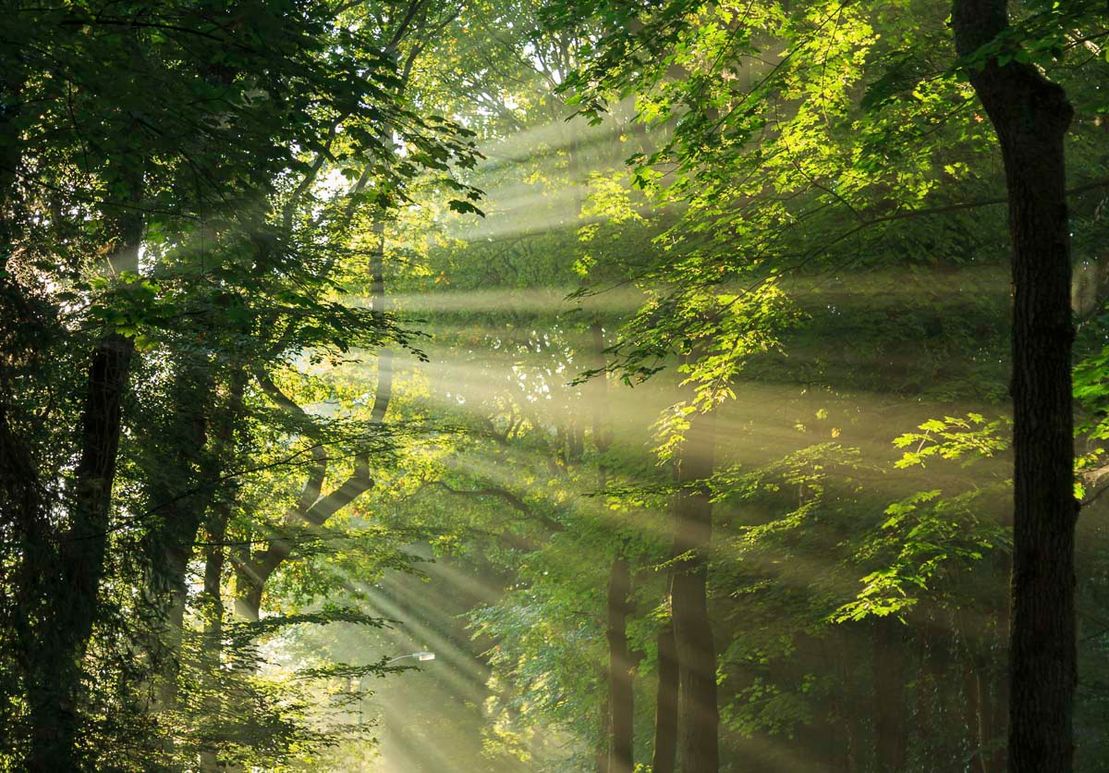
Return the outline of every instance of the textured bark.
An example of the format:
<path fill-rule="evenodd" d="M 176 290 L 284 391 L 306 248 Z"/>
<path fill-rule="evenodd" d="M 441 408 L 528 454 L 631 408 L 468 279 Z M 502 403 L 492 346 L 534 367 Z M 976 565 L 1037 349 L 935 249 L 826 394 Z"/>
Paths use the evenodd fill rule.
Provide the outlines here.
<path fill-rule="evenodd" d="M 1073 495 L 1073 433 L 1071 355 L 1074 332 L 1070 302 L 1071 262 L 1065 190 L 1064 137 L 1074 114 L 1061 87 L 1046 80 L 1033 65 L 991 58 L 970 65 L 969 76 L 1000 141 L 1007 182 L 1012 249 L 1013 314 L 1011 395 L 1013 400 L 1014 512 L 1012 599 L 1009 662 L 1010 685 L 1009 770 L 1067 772 L 1073 768 L 1073 701 L 1076 682 L 1074 531 L 1079 506 Z M 955 0 L 952 19 L 958 54 L 970 58 L 1008 28 L 1006 0 Z"/>
<path fill-rule="evenodd" d="M 679 667 L 679 760 L 682 773 L 716 773 L 719 767 L 718 746 L 718 714 L 716 680 L 716 657 L 707 605 L 707 571 L 712 532 L 712 506 L 701 483 L 713 473 L 716 418 L 711 414 L 694 414 L 691 419 L 678 467 L 678 483 L 683 487 L 673 501 L 675 528 L 675 554 L 688 557 L 674 568 L 671 581 L 671 601 L 675 638 Z"/>
<path fill-rule="evenodd" d="M 678 716 L 679 673 L 673 626 L 669 623 L 659 630 L 657 638 L 658 664 L 652 769 L 652 773 L 674 773 L 676 760 Z"/>

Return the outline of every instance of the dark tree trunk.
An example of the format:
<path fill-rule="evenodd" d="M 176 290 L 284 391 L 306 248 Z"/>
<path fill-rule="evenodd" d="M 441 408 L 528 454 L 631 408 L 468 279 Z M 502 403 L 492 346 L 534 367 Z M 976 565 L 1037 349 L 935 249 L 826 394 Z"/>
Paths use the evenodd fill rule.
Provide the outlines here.
<path fill-rule="evenodd" d="M 247 376 L 245 369 L 235 364 L 228 379 L 228 399 L 213 421 L 211 452 L 205 456 L 201 473 L 202 481 L 211 493 L 204 522 L 205 542 L 203 546 L 204 564 L 203 589 L 200 599 L 199 610 L 204 624 L 201 650 L 202 678 L 206 680 L 205 703 L 207 717 L 217 718 L 222 715 L 223 707 L 220 679 L 223 654 L 223 625 L 225 612 L 222 594 L 222 585 L 228 549 L 226 544 L 228 528 L 237 496 L 238 484 L 234 477 L 224 477 L 223 472 L 236 466 L 237 455 L 236 436 L 243 417 L 243 394 Z M 200 752 L 200 770 L 206 773 L 220 769 L 218 750 L 214 745 Z"/>
<path fill-rule="evenodd" d="M 990 773 L 993 756 L 988 747 L 993 740 L 991 733 L 989 684 L 994 672 L 990 667 L 990 654 L 994 649 L 992 640 L 995 628 L 995 622 L 989 613 L 983 614 L 968 606 L 953 616 L 957 624 L 958 659 L 962 669 L 964 722 L 969 769 L 977 773 Z"/>
<path fill-rule="evenodd" d="M 977 671 L 975 659 L 969 653 L 963 652 L 963 691 L 964 723 L 966 731 L 967 753 L 970 770 L 976 773 L 987 773 L 985 756 L 983 751 L 984 733 L 982 714 L 983 708 L 981 676 Z"/>
<path fill-rule="evenodd" d="M 119 335 L 108 335 L 94 351 L 89 370 L 85 402 L 81 422 L 81 453 L 75 475 L 70 529 L 62 536 L 59 553 L 58 577 L 45 588 L 49 606 L 48 621 L 40 640 L 33 682 L 28 686 L 33 739 L 24 765 L 30 771 L 76 770 L 80 768 L 76 747 L 79 727 L 79 706 L 82 675 L 81 662 L 95 622 L 108 535 L 111 494 L 114 481 L 121 425 L 121 405 L 127 382 L 134 341 Z"/>
<path fill-rule="evenodd" d="M 659 631 L 657 638 L 658 661 L 657 670 L 656 710 L 654 728 L 654 743 L 652 765 L 652 773 L 674 773 L 677 747 L 679 674 L 676 646 L 672 624 L 668 623 Z"/>
<path fill-rule="evenodd" d="M 907 758 L 907 736 L 905 686 L 908 675 L 905 662 L 907 641 L 903 631 L 904 625 L 895 618 L 887 617 L 875 621 L 875 643 L 874 662 L 875 700 L 874 704 L 879 770 L 893 772 L 905 770 Z"/>
<path fill-rule="evenodd" d="M 215 515 L 209 518 L 206 530 L 208 543 L 205 547 L 205 560 L 203 613 L 205 621 L 202 652 L 205 675 L 209 682 L 209 690 L 206 694 L 207 716 L 214 718 L 221 716 L 220 698 L 218 679 L 222 657 L 223 618 L 224 612 L 220 588 L 225 563 L 226 549 L 223 543 L 226 538 L 227 518 Z M 220 765 L 217 750 L 213 748 L 201 749 L 200 758 L 200 770 L 206 772 L 219 770 Z"/>
<path fill-rule="evenodd" d="M 678 482 L 682 487 L 672 503 L 675 520 L 675 555 L 690 557 L 674 568 L 671 583 L 671 601 L 675 638 L 679 667 L 679 759 L 682 773 L 715 773 L 718 769 L 718 714 L 716 680 L 716 658 L 707 604 L 707 573 L 712 531 L 712 505 L 702 482 L 714 472 L 715 418 L 711 413 L 692 415 L 678 466 Z"/>
<path fill-rule="evenodd" d="M 58 537 L 58 567 L 41 567 L 44 574 L 30 592 L 39 594 L 45 609 L 42 628 L 33 654 L 32 677 L 27 689 L 32 738 L 24 764 L 28 770 L 71 770 L 81 767 L 77 748 L 83 660 L 97 615 L 108 540 L 111 504 L 122 426 L 122 408 L 135 348 L 131 338 L 111 331 L 100 339 L 90 356 L 78 433 L 77 458 L 68 499 L 69 528 Z M 108 260 L 112 272 L 137 271 L 144 223 L 141 207 L 142 173 L 133 167 L 125 177 L 131 206 L 116 222 L 120 247 Z"/>
<path fill-rule="evenodd" d="M 634 767 L 633 754 L 634 699 L 633 691 L 634 665 L 629 648 L 626 629 L 626 618 L 629 610 L 628 601 L 631 589 L 631 578 L 628 562 L 620 556 L 612 562 L 607 589 L 607 639 L 609 650 L 609 701 L 611 738 L 609 770 L 613 773 L 631 773 Z"/>
<path fill-rule="evenodd" d="M 1073 112 L 1061 87 L 1046 80 L 1034 66 L 1012 60 L 1003 65 L 994 57 L 969 66 L 970 79 L 994 127 L 1001 146 L 1008 190 L 1012 256 L 1013 305 L 1012 372 L 1014 475 L 1014 513 L 1012 607 L 1009 660 L 1010 685 L 1009 770 L 1069 772 L 1073 765 L 1073 700 L 1076 683 L 1074 532 L 1079 507 L 1074 497 L 1071 353 L 1074 331 L 1070 301 L 1071 263 L 1065 188 L 1064 140 Z M 952 19 L 959 56 L 970 57 L 1008 29 L 1006 0 L 955 0 Z"/>
<path fill-rule="evenodd" d="M 175 373 L 170 415 L 153 427 L 158 436 L 150 438 L 148 444 L 155 449 L 144 470 L 149 508 L 148 530 L 144 540 L 147 566 L 146 595 L 157 614 L 151 652 L 159 682 L 157 693 L 157 709 L 172 707 L 177 695 L 176 667 L 182 638 L 187 599 L 187 569 L 205 513 L 215 494 L 215 482 L 203 480 L 199 472 L 208 466 L 204 457 L 215 394 L 211 362 L 202 359 L 195 362 L 184 362 Z"/>
<path fill-rule="evenodd" d="M 221 493 L 210 509 L 205 526 L 206 542 L 204 549 L 205 562 L 201 610 L 204 621 L 202 656 L 204 675 L 208 682 L 208 689 L 205 694 L 207 715 L 214 718 L 222 715 L 219 677 L 223 651 L 223 627 L 224 607 L 221 592 L 221 584 L 225 566 L 227 526 L 229 521 L 233 502 L 233 492 L 227 491 Z M 216 748 L 202 749 L 200 756 L 200 769 L 206 773 L 219 770 L 219 757 Z"/>

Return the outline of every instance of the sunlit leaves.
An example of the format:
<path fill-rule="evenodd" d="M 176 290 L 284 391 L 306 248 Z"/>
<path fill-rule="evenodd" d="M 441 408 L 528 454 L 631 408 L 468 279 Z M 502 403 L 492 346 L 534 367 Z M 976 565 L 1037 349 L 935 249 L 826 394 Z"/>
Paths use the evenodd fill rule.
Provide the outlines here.
<path fill-rule="evenodd" d="M 941 419 L 931 419 L 919 425 L 920 432 L 904 433 L 893 440 L 896 448 L 907 449 L 895 465 L 898 469 L 917 465 L 924 466 L 929 457 L 951 460 L 963 459 L 965 464 L 970 464 L 978 459 L 991 457 L 1008 449 L 1010 443 L 1007 432 L 1011 422 L 1006 418 L 988 420 L 983 415 L 971 412 L 962 418 L 948 416 Z"/>
<path fill-rule="evenodd" d="M 940 490 L 930 490 L 917 493 L 888 507 L 885 512 L 888 517 L 881 525 L 881 532 L 865 550 L 890 551 L 894 553 L 893 561 L 860 578 L 863 586 L 856 599 L 841 606 L 829 619 L 835 622 L 857 621 L 869 616 L 884 617 L 890 615 L 902 617 L 925 596 L 944 592 L 937 584 L 965 564 L 981 560 L 988 553 L 1006 545 L 1008 537 L 1001 527 L 982 519 L 976 512 L 984 491 L 974 491 L 943 499 Z"/>

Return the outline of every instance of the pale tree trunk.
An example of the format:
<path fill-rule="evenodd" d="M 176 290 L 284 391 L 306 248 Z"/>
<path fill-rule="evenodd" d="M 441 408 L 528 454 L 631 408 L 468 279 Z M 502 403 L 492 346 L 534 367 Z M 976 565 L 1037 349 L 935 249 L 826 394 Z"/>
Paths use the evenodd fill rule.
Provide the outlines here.
<path fill-rule="evenodd" d="M 229 378 L 228 401 L 217 417 L 213 433 L 213 447 L 203 476 L 213 491 L 203 526 L 205 535 L 203 588 L 199 608 L 203 622 L 201 657 L 203 677 L 208 681 L 205 697 L 206 714 L 213 721 L 220 721 L 224 701 L 220 692 L 220 677 L 223 654 L 223 624 L 225 612 L 222 594 L 222 586 L 227 554 L 227 531 L 236 500 L 238 483 L 230 478 L 223 481 L 223 471 L 233 467 L 236 459 L 236 438 L 243 415 L 243 395 L 247 376 L 243 367 L 235 365 Z M 200 769 L 206 773 L 220 769 L 217 749 L 203 749 L 200 756 Z"/>
<path fill-rule="evenodd" d="M 678 756 L 682 773 L 716 773 L 719 767 L 718 748 L 718 714 L 716 680 L 716 656 L 707 603 L 707 576 L 712 533 L 712 506 L 704 483 L 714 470 L 715 415 L 697 413 L 692 416 L 678 464 L 677 478 L 681 489 L 675 496 L 672 506 L 675 524 L 675 554 L 690 556 L 674 568 L 671 579 L 671 601 L 676 648 L 679 667 L 679 739 Z"/>
<path fill-rule="evenodd" d="M 336 488 L 326 495 L 321 492 L 327 470 L 326 453 L 317 445 L 312 449 L 313 461 L 308 478 L 297 501 L 285 516 L 285 527 L 291 531 L 321 526 L 336 513 L 373 487 L 368 452 L 357 455 L 352 473 Z M 295 542 L 287 535 L 276 535 L 268 540 L 265 549 L 238 562 L 236 577 L 235 612 L 246 620 L 258 620 L 267 579 L 295 552 Z M 388 211 L 382 207 L 373 225 L 375 245 L 370 257 L 372 312 L 379 323 L 384 323 L 390 305 L 384 284 L 385 221 Z M 391 350 L 383 349 L 378 352 L 378 380 L 370 420 L 375 425 L 383 424 L 392 396 L 393 366 Z M 281 407 L 294 416 L 305 420 L 304 411 L 280 392 L 269 378 L 261 373 L 257 380 L 265 392 Z"/>
<path fill-rule="evenodd" d="M 151 656 L 156 668 L 157 684 L 155 710 L 170 709 L 176 701 L 178 660 L 182 639 L 187 600 L 187 572 L 197 535 L 214 492 L 214 486 L 195 472 L 203 467 L 215 392 L 212 364 L 206 357 L 193 362 L 186 356 L 175 370 L 171 414 L 151 429 L 161 437 L 147 438 L 148 445 L 156 449 L 145 472 L 148 509 L 146 516 L 148 527 L 143 540 L 146 563 L 145 594 L 147 601 L 156 611 Z"/>
<path fill-rule="evenodd" d="M 624 543 L 622 537 L 611 564 L 606 591 L 606 638 L 609 650 L 608 678 L 609 693 L 608 697 L 609 769 L 610 773 L 631 773 L 634 768 L 634 664 L 627 636 L 627 617 L 631 610 L 630 597 L 632 589 L 631 568 L 624 554 Z M 607 486 L 607 464 L 603 457 L 611 447 L 611 430 L 609 426 L 606 364 L 603 328 L 600 321 L 595 319 L 590 326 L 594 352 L 594 369 L 600 371 L 594 377 L 595 391 L 592 435 L 595 447 L 601 458 L 598 463 L 598 487 L 602 495 Z"/>

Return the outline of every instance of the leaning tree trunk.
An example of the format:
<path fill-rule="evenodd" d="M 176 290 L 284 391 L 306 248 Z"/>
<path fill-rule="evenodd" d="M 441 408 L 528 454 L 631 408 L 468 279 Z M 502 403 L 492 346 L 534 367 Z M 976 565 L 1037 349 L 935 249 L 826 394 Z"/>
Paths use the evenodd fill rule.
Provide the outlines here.
<path fill-rule="evenodd" d="M 1012 249 L 1013 316 L 1011 393 L 1013 401 L 1014 513 L 1010 679 L 1009 770 L 1066 772 L 1073 768 L 1073 702 L 1076 680 L 1074 534 L 1079 506 L 1074 496 L 1071 352 L 1074 331 L 1070 301 L 1071 263 L 1065 188 L 1064 140 L 1073 112 L 1061 87 L 1045 79 L 1034 66 L 1011 59 L 1004 64 L 994 55 L 968 65 L 971 81 L 993 125 L 1000 143 L 1007 181 Z M 1009 29 L 1006 0 L 955 0 L 952 19 L 958 55 L 971 58 Z"/>
<path fill-rule="evenodd" d="M 132 340 L 116 334 L 106 337 L 95 350 L 90 368 L 82 424 L 82 450 L 77 469 L 71 529 L 61 537 L 57 583 L 49 583 L 49 624 L 39 644 L 39 667 L 29 691 L 33 741 L 25 764 L 33 772 L 78 769 L 75 746 L 78 732 L 78 706 L 82 677 L 81 661 L 95 622 L 107 544 L 110 505 L 120 433 L 121 404 L 127 380 L 133 346 Z"/>
<path fill-rule="evenodd" d="M 704 482 L 712 473 L 714 464 L 715 416 L 711 413 L 692 415 L 678 467 L 678 482 L 682 489 L 676 494 L 673 504 L 675 527 L 675 555 L 690 557 L 673 569 L 671 585 L 672 614 L 679 669 L 679 759 L 682 773 L 715 773 L 718 769 L 718 715 L 716 681 L 716 658 L 707 605 L 707 570 L 712 531 L 712 507 Z"/>
<path fill-rule="evenodd" d="M 374 486 L 370 470 L 370 455 L 368 451 L 357 455 L 352 473 L 333 491 L 323 495 L 322 487 L 327 471 L 327 455 L 318 443 L 312 449 L 313 461 L 309 475 L 296 504 L 286 513 L 284 527 L 293 534 L 299 530 L 320 528 L 335 514 Z M 264 550 L 240 559 L 236 568 L 236 587 L 235 610 L 240 617 L 250 620 L 258 620 L 266 583 L 271 575 L 294 553 L 295 543 L 290 534 L 278 534 L 269 539 Z M 382 205 L 373 224 L 374 248 L 370 256 L 372 316 L 382 329 L 386 325 L 389 302 L 384 283 L 384 260 L 386 244 L 386 221 L 390 210 Z M 378 379 L 370 421 L 375 427 L 383 424 L 392 397 L 393 369 L 392 351 L 383 347 L 378 353 Z M 300 421 L 308 423 L 305 411 L 281 393 L 265 374 L 260 374 L 258 380 L 261 387 L 276 403 Z"/>

